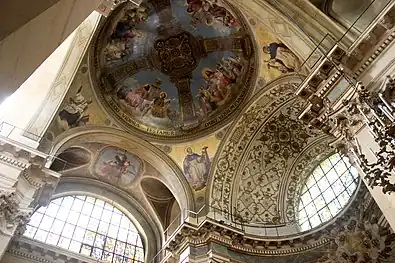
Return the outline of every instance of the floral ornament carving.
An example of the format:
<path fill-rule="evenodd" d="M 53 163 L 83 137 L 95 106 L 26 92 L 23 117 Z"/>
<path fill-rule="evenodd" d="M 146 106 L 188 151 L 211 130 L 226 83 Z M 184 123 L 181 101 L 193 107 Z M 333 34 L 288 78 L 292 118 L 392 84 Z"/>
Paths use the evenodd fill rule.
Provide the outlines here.
<path fill-rule="evenodd" d="M 28 221 L 30 217 L 31 213 L 27 213 L 19 210 L 19 203 L 16 197 L 16 193 L 8 193 L 2 192 L 0 195 L 0 227 L 4 228 L 4 230 L 8 230 L 12 231 L 15 226 L 21 231 L 16 231 L 19 233 L 23 231 L 23 227 Z"/>
<path fill-rule="evenodd" d="M 293 98 L 294 98 L 294 91 L 295 87 L 290 83 L 286 83 L 278 86 L 268 91 L 241 116 L 233 130 L 230 136 L 223 145 L 221 150 L 217 153 L 218 157 L 216 164 L 213 170 L 211 190 L 211 206 L 224 212 L 225 216 L 230 212 L 231 202 L 230 204 L 233 181 L 237 169 L 245 150 L 248 146 L 250 141 L 253 136 L 259 129 L 264 120 L 272 113 L 282 105 Z"/>
<path fill-rule="evenodd" d="M 355 262 L 356 263 L 374 263 L 395 262 L 395 254 L 392 252 L 395 247 L 395 234 L 387 227 L 380 224 L 378 219 L 382 214 L 376 204 L 373 205 L 373 209 L 365 209 L 361 203 L 358 209 L 361 212 L 350 218 L 345 226 L 332 230 L 330 234 L 332 237 L 334 250 L 328 254 L 326 263 L 336 262 L 343 263 Z"/>
<path fill-rule="evenodd" d="M 256 96 L 260 96 L 240 117 L 223 143 L 221 149 L 217 152 L 216 165 L 212 170 L 210 203 L 214 208 L 222 210 L 226 219 L 228 213 L 240 215 L 246 221 L 273 224 L 285 221 L 278 211 L 284 208 L 282 198 L 279 193 L 286 193 L 284 183 L 293 163 L 308 145 L 315 141 L 317 137 L 322 136 L 322 132 L 311 130 L 298 120 L 299 111 L 305 106 L 303 101 L 296 98 L 294 94 L 296 85 L 289 81 L 261 92 Z"/>
<path fill-rule="evenodd" d="M 280 187 L 286 179 L 288 168 L 313 138 L 321 133 L 317 130 L 311 130 L 302 122 L 298 118 L 298 113 L 304 108 L 304 102 L 296 99 L 282 107 L 280 111 L 263 124 L 255 136 L 251 138 L 250 146 L 243 155 L 248 157 L 240 166 L 239 175 L 241 172 L 240 182 L 235 179 L 236 191 L 236 213 L 242 217 L 245 222 L 255 223 L 276 224 L 284 222 L 280 213 L 282 206 L 280 203 L 281 197 Z"/>

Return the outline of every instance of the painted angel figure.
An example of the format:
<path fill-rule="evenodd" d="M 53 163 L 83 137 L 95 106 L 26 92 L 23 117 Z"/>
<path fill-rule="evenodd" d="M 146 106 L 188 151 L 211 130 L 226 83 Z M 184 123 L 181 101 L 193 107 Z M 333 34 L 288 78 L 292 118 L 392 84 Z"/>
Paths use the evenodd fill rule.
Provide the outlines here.
<path fill-rule="evenodd" d="M 107 163 L 110 165 L 120 172 L 120 174 L 125 174 L 128 170 L 128 169 L 132 164 L 128 159 L 125 150 L 125 152 L 119 155 L 115 155 L 115 160 L 111 160 Z"/>

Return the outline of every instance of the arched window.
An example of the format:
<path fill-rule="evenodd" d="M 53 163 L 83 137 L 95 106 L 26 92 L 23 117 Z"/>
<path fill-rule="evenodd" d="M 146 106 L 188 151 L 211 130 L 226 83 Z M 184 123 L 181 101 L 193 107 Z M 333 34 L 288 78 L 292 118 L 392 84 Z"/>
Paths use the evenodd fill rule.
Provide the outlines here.
<path fill-rule="evenodd" d="M 356 169 L 352 167 L 347 157 L 342 156 L 338 154 L 334 154 L 318 165 L 309 177 L 303 187 L 299 201 L 298 212 L 298 221 L 302 231 L 305 231 L 318 226 L 328 221 L 334 217 L 346 206 L 357 187 L 358 183 L 358 175 Z"/>
<path fill-rule="evenodd" d="M 111 204 L 99 199 L 87 196 L 66 196 L 52 200 L 48 206 L 39 208 L 33 215 L 24 234 L 25 236 L 78 253 L 108 262 L 125 262 L 129 263 L 138 262 L 144 262 L 144 251 L 141 238 L 137 230 L 134 225 L 127 216 Z"/>

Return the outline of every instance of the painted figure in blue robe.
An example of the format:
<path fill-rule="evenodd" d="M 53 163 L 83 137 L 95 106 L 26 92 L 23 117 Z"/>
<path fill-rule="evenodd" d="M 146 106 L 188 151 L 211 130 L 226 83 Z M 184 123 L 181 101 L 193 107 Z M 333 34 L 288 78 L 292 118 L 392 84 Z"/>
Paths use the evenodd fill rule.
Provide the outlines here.
<path fill-rule="evenodd" d="M 200 190 L 206 186 L 207 178 L 208 180 L 208 175 L 211 164 L 207 151 L 207 147 L 203 147 L 201 154 L 194 153 L 189 146 L 186 150 L 187 153 L 184 159 L 183 163 L 184 173 L 188 181 L 195 190 Z"/>
<path fill-rule="evenodd" d="M 279 43 L 273 42 L 268 45 L 263 47 L 263 52 L 269 55 L 271 59 L 265 61 L 269 69 L 275 69 L 283 73 L 295 72 L 299 67 L 299 61 L 295 54 L 285 45 L 283 43 Z"/>

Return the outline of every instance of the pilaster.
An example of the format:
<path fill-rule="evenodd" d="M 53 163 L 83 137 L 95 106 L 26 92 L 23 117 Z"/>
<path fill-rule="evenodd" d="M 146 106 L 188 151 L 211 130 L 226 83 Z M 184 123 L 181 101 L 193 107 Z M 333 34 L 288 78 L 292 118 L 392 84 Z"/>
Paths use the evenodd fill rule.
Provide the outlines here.
<path fill-rule="evenodd" d="M 44 154 L 9 140 L 0 136 L 0 258 L 3 256 L 12 238 L 23 233 L 25 226 L 29 220 L 34 208 L 39 205 L 46 205 L 50 198 L 57 184 L 60 175 L 44 167 L 49 157 Z"/>

